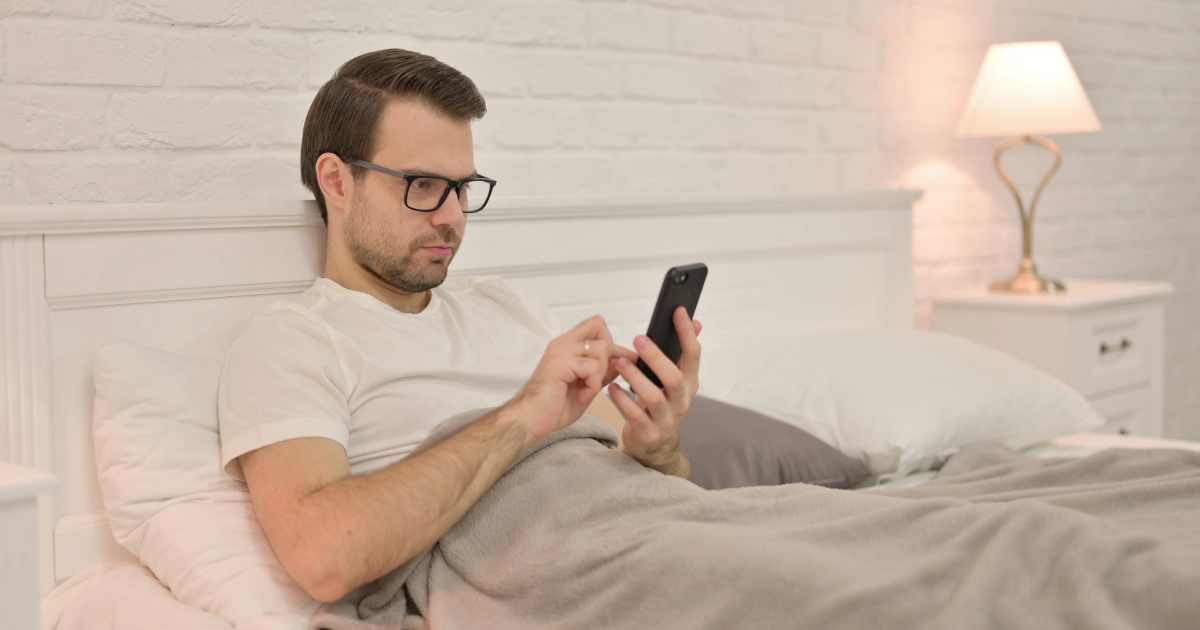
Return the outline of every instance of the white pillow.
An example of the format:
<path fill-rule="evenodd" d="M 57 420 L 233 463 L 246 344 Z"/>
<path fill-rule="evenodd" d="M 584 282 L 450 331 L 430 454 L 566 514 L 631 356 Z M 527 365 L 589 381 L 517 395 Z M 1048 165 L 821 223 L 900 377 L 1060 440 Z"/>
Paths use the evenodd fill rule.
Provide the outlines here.
<path fill-rule="evenodd" d="M 149 568 L 180 601 L 220 617 L 240 629 L 305 629 L 320 603 L 308 596 L 286 573 L 271 550 L 257 520 L 245 485 L 228 477 L 221 471 L 216 403 L 222 360 L 188 356 L 103 338 L 97 342 L 94 358 L 96 395 L 93 428 L 99 480 L 115 538 Z"/>
<path fill-rule="evenodd" d="M 776 340 L 769 354 L 745 349 L 705 348 L 703 394 L 747 407 L 801 428 L 864 463 L 882 482 L 936 467 L 967 443 L 994 439 L 1016 450 L 1066 434 L 1099 427 L 1105 422 L 1078 393 L 1056 379 L 997 351 L 945 333 L 915 331 L 857 331 L 814 334 Z"/>

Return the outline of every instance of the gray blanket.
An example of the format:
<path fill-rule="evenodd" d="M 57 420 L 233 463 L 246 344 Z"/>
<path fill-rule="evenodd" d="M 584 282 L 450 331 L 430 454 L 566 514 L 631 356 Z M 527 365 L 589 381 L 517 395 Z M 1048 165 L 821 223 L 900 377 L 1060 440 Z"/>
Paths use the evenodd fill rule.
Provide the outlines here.
<path fill-rule="evenodd" d="M 331 630 L 524 628 L 847 628 L 1200 628 L 1200 453 L 1185 451 L 1106 451 L 1081 460 L 1034 460 L 990 443 L 968 447 L 949 461 L 936 481 L 915 489 L 864 493 L 798 484 L 710 491 L 644 467 L 616 450 L 616 433 L 601 420 L 588 416 L 534 445 L 435 546 L 387 576 L 321 608 L 311 627 Z M 451 418 L 421 446 L 427 448 L 486 412 L 482 410 Z"/>

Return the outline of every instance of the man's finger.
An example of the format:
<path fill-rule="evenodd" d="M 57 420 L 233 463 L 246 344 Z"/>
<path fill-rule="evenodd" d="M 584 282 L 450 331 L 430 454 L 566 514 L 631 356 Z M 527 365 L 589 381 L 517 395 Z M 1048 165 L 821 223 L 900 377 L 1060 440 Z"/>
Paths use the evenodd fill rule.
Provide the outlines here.
<path fill-rule="evenodd" d="M 582 358 L 581 361 L 587 361 L 587 375 L 583 375 L 574 383 L 578 389 L 578 399 L 581 404 L 590 404 L 591 399 L 605 387 L 598 363 L 595 359 Z"/>
<path fill-rule="evenodd" d="M 593 395 L 602 389 L 605 385 L 604 379 L 606 375 L 606 367 L 608 362 L 595 357 L 584 357 L 588 362 L 589 372 L 584 381 L 586 385 L 586 389 Z"/>
<path fill-rule="evenodd" d="M 643 335 L 639 335 L 634 342 L 635 348 L 638 348 L 639 357 L 648 365 L 658 378 L 664 389 L 674 394 L 683 384 L 684 377 L 679 367 L 656 346 L 653 341 Z"/>
<path fill-rule="evenodd" d="M 599 326 L 600 338 L 607 342 L 608 344 L 613 345 L 613 340 L 611 334 L 606 322 L 602 316 L 596 315 L 594 318 Z"/>
<path fill-rule="evenodd" d="M 697 338 L 699 331 L 699 321 L 690 320 L 684 307 L 679 307 L 674 314 L 674 323 L 679 339 L 682 351 L 679 368 L 687 380 L 698 380 L 698 375 L 701 347 Z"/>
<path fill-rule="evenodd" d="M 614 346 L 612 356 L 609 358 L 607 371 L 604 378 L 604 384 L 607 385 L 613 381 L 619 374 L 617 366 L 617 361 L 623 358 L 628 361 L 635 362 L 638 356 L 636 352 L 630 349 L 619 346 Z"/>
<path fill-rule="evenodd" d="M 622 388 L 615 384 L 608 385 L 608 391 L 611 399 L 628 422 L 636 426 L 649 420 L 650 418 L 646 410 L 635 402 L 629 394 Z"/>
<path fill-rule="evenodd" d="M 663 407 L 667 402 L 666 396 L 663 390 L 656 386 L 634 363 L 623 360 L 618 360 L 618 368 L 621 375 L 630 386 L 633 391 L 638 397 L 638 403 L 649 409 L 657 410 L 661 413 Z"/>
<path fill-rule="evenodd" d="M 574 384 L 578 386 L 585 387 L 593 393 L 604 386 L 603 380 L 605 367 L 596 357 L 589 357 L 581 356 L 577 351 L 573 354 L 568 352 L 554 357 L 555 367 L 553 371 L 562 382 L 569 385 Z"/>
<path fill-rule="evenodd" d="M 585 320 L 561 336 L 572 340 L 581 341 L 592 339 L 601 339 L 611 343 L 612 339 L 605 320 L 599 315 L 595 315 Z"/>
<path fill-rule="evenodd" d="M 613 351 L 611 343 L 602 339 L 587 339 L 580 343 L 575 350 L 583 356 L 599 360 L 606 364 Z"/>
<path fill-rule="evenodd" d="M 612 355 L 613 358 L 623 358 L 629 361 L 636 361 L 639 355 L 636 351 L 619 345 L 614 345 Z"/>

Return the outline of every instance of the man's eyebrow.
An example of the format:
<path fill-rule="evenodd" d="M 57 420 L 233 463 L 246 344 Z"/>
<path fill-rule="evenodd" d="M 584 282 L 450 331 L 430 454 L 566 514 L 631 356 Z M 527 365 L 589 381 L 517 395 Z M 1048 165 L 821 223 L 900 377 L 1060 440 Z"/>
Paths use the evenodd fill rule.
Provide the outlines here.
<path fill-rule="evenodd" d="M 454 180 L 455 178 L 446 176 L 446 175 L 425 169 L 419 168 L 411 168 L 407 169 L 396 169 L 397 171 L 406 175 L 419 177 L 424 176 L 440 177 L 442 178 Z M 480 176 L 477 171 L 473 171 L 471 174 L 461 179 L 467 179 L 476 178 Z"/>

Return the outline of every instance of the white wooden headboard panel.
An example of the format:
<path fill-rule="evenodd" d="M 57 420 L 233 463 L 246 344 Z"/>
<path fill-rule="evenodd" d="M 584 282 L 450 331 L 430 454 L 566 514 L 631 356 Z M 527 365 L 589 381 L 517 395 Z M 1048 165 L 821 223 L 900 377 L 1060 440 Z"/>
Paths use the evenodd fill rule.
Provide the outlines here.
<path fill-rule="evenodd" d="M 315 253 L 323 253 L 324 233 L 315 226 L 284 228 L 213 229 L 176 231 L 150 231 L 123 233 L 48 235 L 45 240 L 46 272 L 46 296 L 53 309 L 136 301 L 136 294 L 147 294 L 140 299 L 156 302 L 162 291 L 187 292 L 202 288 L 224 288 L 232 277 L 244 285 L 291 283 L 311 284 L 312 274 L 321 272 Z M 265 251 L 272 253 L 269 257 L 257 255 Z M 252 256 L 254 264 L 246 265 Z"/>
<path fill-rule="evenodd" d="M 43 505 L 43 590 L 94 564 L 128 556 L 112 539 L 96 479 L 90 426 L 93 396 L 91 356 L 95 338 L 106 335 L 188 354 L 222 356 L 250 317 L 268 303 L 305 289 L 322 270 L 324 229 L 311 201 L 244 204 L 153 204 L 0 208 L 0 295 L 5 362 L 0 363 L 4 417 L 0 424 L 0 461 L 50 470 L 60 478 L 60 491 Z M 451 274 L 500 274 L 574 323 L 597 312 L 606 317 L 617 341 L 624 344 L 644 329 L 664 271 L 671 265 L 705 261 L 711 270 L 697 316 L 705 321 L 705 347 L 750 345 L 768 351 L 774 335 L 804 331 L 911 327 L 911 205 L 920 195 L 910 191 L 871 191 L 744 200 L 674 199 L 637 205 L 603 200 L 562 204 L 514 200 L 469 219 L 467 234 Z"/>

